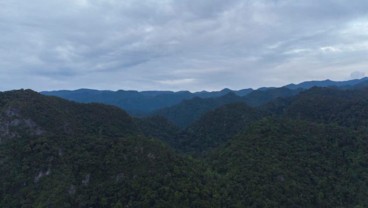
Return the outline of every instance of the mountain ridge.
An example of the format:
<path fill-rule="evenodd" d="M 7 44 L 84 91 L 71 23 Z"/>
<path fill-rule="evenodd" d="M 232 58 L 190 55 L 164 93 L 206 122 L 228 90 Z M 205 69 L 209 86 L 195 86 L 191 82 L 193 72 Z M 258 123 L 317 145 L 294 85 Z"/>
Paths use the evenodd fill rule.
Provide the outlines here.
<path fill-rule="evenodd" d="M 180 129 L 162 117 L 156 116 L 134 119 L 119 107 L 93 103 L 86 104 L 69 101 L 57 97 L 47 96 L 28 90 L 23 90 L 0 93 L 0 184 L 0 207 L 171 207 L 357 207 L 366 207 L 368 203 L 366 196 L 368 191 L 367 160 L 368 89 L 364 85 L 347 89 L 316 87 L 293 94 L 295 90 L 275 88 L 255 93 L 256 106 L 247 105 L 244 98 L 231 93 L 225 95 L 223 100 L 214 101 L 209 98 L 194 98 L 191 102 L 204 104 L 198 119 L 188 127 Z M 215 102 L 225 105 L 208 111 Z M 231 100 L 236 103 L 219 103 L 225 100 Z"/>
<path fill-rule="evenodd" d="M 324 87 L 334 87 L 347 88 L 352 87 L 355 85 L 364 85 L 364 83 L 368 83 L 368 78 L 359 79 L 344 81 L 333 81 L 329 80 L 319 81 L 310 81 L 297 84 L 291 84 L 276 88 L 277 87 L 267 87 L 255 89 L 250 88 L 238 90 L 233 90 L 226 88 L 220 91 L 201 91 L 197 92 L 183 91 L 155 91 L 117 90 L 116 91 L 106 90 L 81 89 L 75 90 L 44 91 L 40 92 L 41 94 L 60 97 L 65 99 L 83 103 L 91 103 L 95 102 L 118 106 L 119 107 L 127 111 L 130 115 L 137 116 L 146 116 L 160 109 L 167 108 L 177 105 L 186 100 L 192 99 L 196 97 L 203 98 L 217 98 L 225 95 L 229 93 L 233 93 L 240 97 L 248 96 L 253 93 L 259 93 L 264 94 L 269 91 L 277 91 L 277 89 L 285 89 L 294 90 L 297 92 L 308 89 L 315 86 Z M 247 103 L 251 105 L 259 105 L 259 102 L 253 101 L 254 103 Z"/>

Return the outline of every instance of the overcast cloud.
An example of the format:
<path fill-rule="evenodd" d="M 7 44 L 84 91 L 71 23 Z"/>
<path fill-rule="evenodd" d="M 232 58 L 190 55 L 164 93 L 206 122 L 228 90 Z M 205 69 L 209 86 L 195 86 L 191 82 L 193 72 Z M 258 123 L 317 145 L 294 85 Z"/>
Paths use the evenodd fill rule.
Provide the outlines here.
<path fill-rule="evenodd" d="M 0 0 L 0 91 L 19 88 L 30 88 L 38 90 L 90 88 L 100 89 L 175 90 L 216 90 L 228 87 L 234 89 L 267 86 L 275 86 L 315 79 L 343 80 L 363 77 L 368 71 L 368 1 L 364 0 L 242 0 L 138 0 Z"/>

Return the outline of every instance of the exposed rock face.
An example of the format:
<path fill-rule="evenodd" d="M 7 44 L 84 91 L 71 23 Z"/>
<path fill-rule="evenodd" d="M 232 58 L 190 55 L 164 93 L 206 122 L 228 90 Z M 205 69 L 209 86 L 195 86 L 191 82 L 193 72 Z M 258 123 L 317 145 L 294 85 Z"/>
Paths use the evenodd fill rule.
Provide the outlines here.
<path fill-rule="evenodd" d="M 6 140 L 11 139 L 17 138 L 24 135 L 33 136 L 39 136 L 45 133 L 44 132 L 35 122 L 34 123 L 31 119 L 23 118 L 18 109 L 10 107 L 6 108 L 0 112 L 0 144 Z"/>
<path fill-rule="evenodd" d="M 34 179 L 34 183 L 38 183 L 40 180 L 42 178 L 46 176 L 50 175 L 51 171 L 51 169 L 49 168 L 45 171 L 41 171 L 43 170 L 39 171 L 39 172 Z"/>
<path fill-rule="evenodd" d="M 82 185 L 87 186 L 88 186 L 88 185 L 90 181 L 91 174 L 90 173 L 86 175 L 82 181 Z"/>

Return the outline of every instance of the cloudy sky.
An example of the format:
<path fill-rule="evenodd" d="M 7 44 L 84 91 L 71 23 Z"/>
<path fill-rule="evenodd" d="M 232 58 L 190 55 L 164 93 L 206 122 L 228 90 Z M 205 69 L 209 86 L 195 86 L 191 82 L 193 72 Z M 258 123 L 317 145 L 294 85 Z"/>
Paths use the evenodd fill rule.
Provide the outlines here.
<path fill-rule="evenodd" d="M 280 86 L 288 83 L 323 79 L 344 80 L 363 77 L 368 71 L 368 0 L 362 0 L 186 0 L 34 0 L 30 1 L 18 0 L 0 0 L 0 90 L 27 88 L 40 90 L 91 88 L 97 89 L 178 90 L 218 90 L 226 87 L 234 89 L 267 86 Z"/>

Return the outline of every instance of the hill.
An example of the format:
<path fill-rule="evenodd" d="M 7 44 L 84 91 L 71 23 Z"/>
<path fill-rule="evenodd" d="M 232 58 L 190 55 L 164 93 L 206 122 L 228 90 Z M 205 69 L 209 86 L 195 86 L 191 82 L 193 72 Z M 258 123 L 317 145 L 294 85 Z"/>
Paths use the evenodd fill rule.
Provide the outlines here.
<path fill-rule="evenodd" d="M 216 98 L 206 98 L 208 99 L 200 98 L 194 98 L 190 100 L 186 100 L 177 105 L 159 110 L 152 114 L 161 116 L 165 118 L 176 125 L 180 127 L 186 127 L 198 119 L 207 112 L 209 111 L 230 103 L 241 102 L 243 98 L 231 93 L 224 96 Z"/>
<path fill-rule="evenodd" d="M 224 96 L 215 98 L 194 98 L 190 100 L 186 100 L 176 105 L 166 108 L 161 109 L 155 112 L 154 115 L 158 115 L 164 117 L 171 122 L 178 126 L 183 128 L 187 127 L 196 121 L 202 116 L 208 112 L 215 109 L 227 104 L 236 103 L 245 103 L 250 106 L 255 107 L 261 106 L 278 98 L 285 98 L 294 96 L 301 92 L 299 89 L 295 90 L 284 88 L 270 88 L 266 89 L 261 89 L 253 91 L 242 97 L 238 96 L 233 93 L 230 93 Z"/>
<path fill-rule="evenodd" d="M 0 207 L 166 207 L 170 206 L 181 207 L 211 207 L 215 206 L 213 182 L 206 173 L 207 168 L 200 162 L 186 157 L 180 156 L 158 140 L 145 138 L 132 118 L 119 108 L 97 104 L 79 104 L 52 97 L 46 97 L 29 90 L 0 93 L 0 118 L 1 122 L 0 165 L 0 182 L 3 186 L 0 190 Z"/>
<path fill-rule="evenodd" d="M 368 88 L 352 89 L 345 90 L 333 88 L 319 88 L 315 87 L 303 92 L 296 96 L 285 99 L 280 99 L 263 106 L 262 105 L 263 110 L 267 111 L 276 115 L 306 120 L 307 121 L 338 125 L 358 129 L 364 129 L 368 123 Z"/>
<path fill-rule="evenodd" d="M 187 102 L 177 115 L 194 121 L 184 128 L 180 128 L 163 117 L 156 116 L 141 118 L 133 118 L 120 108 L 101 104 L 82 104 L 39 94 L 30 90 L 23 90 L 0 93 L 0 180 L 0 207 L 363 207 L 367 207 L 368 183 L 367 166 L 368 156 L 367 127 L 368 121 L 368 90 L 362 85 L 345 89 L 316 87 L 300 92 L 287 89 L 262 89 L 242 97 L 231 93 L 218 98 L 195 98 Z M 250 106 L 247 102 L 247 96 L 253 97 L 258 105 Z"/>
<path fill-rule="evenodd" d="M 234 104 L 229 104 L 208 112 L 199 119 L 183 131 L 185 132 L 178 136 L 176 145 L 178 149 L 185 152 L 202 153 L 225 144 L 236 135 L 241 132 L 251 124 L 262 118 L 265 114 L 251 107 L 244 103 L 232 103 Z"/>
<path fill-rule="evenodd" d="M 368 203 L 366 196 L 368 184 L 368 176 L 366 172 L 367 150 L 368 144 L 363 135 L 348 129 L 335 126 L 315 124 L 309 122 L 294 120 L 284 120 L 264 119 L 250 128 L 244 133 L 238 136 L 227 145 L 211 154 L 208 159 L 215 171 L 224 176 L 222 187 L 226 189 L 222 204 L 228 207 L 365 207 Z"/>
<path fill-rule="evenodd" d="M 39 135 L 73 135 L 71 136 L 88 135 L 115 136 L 119 136 L 132 134 L 137 131 L 132 118 L 124 111 L 116 107 L 99 104 L 80 104 L 53 97 L 47 97 L 30 90 L 15 91 L 5 92 L 0 94 L 0 108 L 2 124 L 0 128 L 2 133 L 3 138 L 8 136 L 13 137 L 17 134 L 23 132 L 23 128 L 32 134 Z"/>
<path fill-rule="evenodd" d="M 182 130 L 180 128 L 173 124 L 163 117 L 159 116 L 149 116 L 151 117 L 137 118 L 136 117 L 135 121 L 140 130 L 146 137 L 159 139 L 163 141 L 171 146 L 175 146 L 177 143 L 177 135 L 179 135 Z"/>

